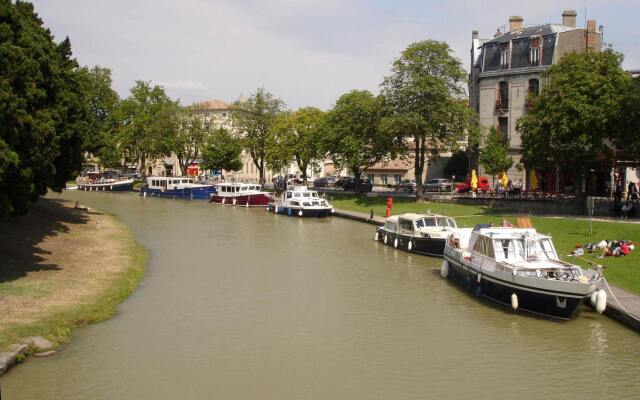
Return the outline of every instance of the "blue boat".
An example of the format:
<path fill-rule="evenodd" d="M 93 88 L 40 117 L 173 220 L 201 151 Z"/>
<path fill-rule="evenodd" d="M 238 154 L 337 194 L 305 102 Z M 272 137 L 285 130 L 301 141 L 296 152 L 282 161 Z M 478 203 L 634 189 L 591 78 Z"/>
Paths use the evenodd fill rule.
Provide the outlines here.
<path fill-rule="evenodd" d="M 194 183 L 193 178 L 183 177 L 147 177 L 146 184 L 140 189 L 140 195 L 144 197 L 157 197 L 162 198 L 185 199 L 192 200 L 197 199 L 208 200 L 215 191 L 214 185 Z"/>

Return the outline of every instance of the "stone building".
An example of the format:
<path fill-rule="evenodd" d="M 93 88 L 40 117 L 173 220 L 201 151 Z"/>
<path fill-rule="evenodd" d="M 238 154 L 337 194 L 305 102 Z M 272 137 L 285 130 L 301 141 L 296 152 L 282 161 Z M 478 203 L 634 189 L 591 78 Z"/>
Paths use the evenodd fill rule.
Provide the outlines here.
<path fill-rule="evenodd" d="M 471 63 L 469 86 L 470 106 L 478 113 L 481 127 L 496 127 L 502 134 L 505 142 L 514 161 L 514 166 L 507 173 L 510 179 L 524 183 L 528 181 L 528 172 L 515 167 L 521 162 L 521 135 L 516 129 L 517 120 L 526 113 L 530 105 L 530 98 L 539 94 L 544 84 L 542 74 L 566 54 L 573 52 L 601 51 L 603 27 L 596 28 L 596 20 L 588 20 L 586 27 L 576 27 L 576 11 L 566 9 L 562 14 L 562 22 L 526 26 L 522 17 L 513 15 L 509 19 L 509 32 L 497 31 L 491 39 L 480 39 L 478 31 L 474 30 L 472 34 Z M 544 191 L 553 191 L 558 188 L 560 178 L 551 171 L 544 171 L 543 175 L 539 177 Z M 483 168 L 479 166 L 479 173 L 484 174 Z"/>

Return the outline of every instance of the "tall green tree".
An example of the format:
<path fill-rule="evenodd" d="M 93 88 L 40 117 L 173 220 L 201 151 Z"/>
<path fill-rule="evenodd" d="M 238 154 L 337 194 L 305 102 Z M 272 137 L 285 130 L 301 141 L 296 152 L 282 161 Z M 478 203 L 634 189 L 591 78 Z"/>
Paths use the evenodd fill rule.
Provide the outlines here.
<path fill-rule="evenodd" d="M 632 159 L 640 163 L 640 75 L 629 81 L 621 102 L 620 114 L 617 119 L 617 127 L 614 132 L 615 143 L 621 154 L 627 160 Z"/>
<path fill-rule="evenodd" d="M 278 170 L 294 161 L 302 174 L 303 183 L 307 186 L 307 168 L 315 166 L 323 159 L 324 155 L 322 136 L 325 130 L 325 117 L 326 113 L 317 108 L 307 107 L 294 112 L 287 113 L 278 117 L 271 128 L 267 156 L 267 165 L 273 170 Z"/>
<path fill-rule="evenodd" d="M 244 148 L 250 156 L 259 173 L 259 180 L 261 184 L 265 184 L 265 167 L 267 152 L 267 148 L 270 130 L 276 119 L 283 111 L 284 105 L 283 101 L 275 97 L 263 88 L 260 88 L 247 99 L 238 101 L 233 106 L 232 118 L 235 126 L 239 131 L 242 138 Z"/>
<path fill-rule="evenodd" d="M 523 158 L 524 165 L 529 168 L 557 168 L 563 165 L 570 167 L 576 174 L 575 194 L 581 194 L 582 183 L 586 172 L 596 159 L 611 157 L 613 148 L 611 139 L 616 135 L 617 119 L 620 115 L 622 100 L 630 78 L 621 68 L 622 55 L 611 50 L 600 52 L 571 53 L 565 56 L 548 70 L 545 77 L 547 82 L 539 96 L 533 100 L 532 109 L 518 121 L 517 126 L 522 135 Z"/>
<path fill-rule="evenodd" d="M 76 61 L 72 57 L 69 39 L 56 43 L 35 12 L 32 4 L 20 1 L 0 0 L 0 216 L 27 212 L 29 203 L 47 192 L 48 188 L 58 191 L 64 187 L 66 181 L 77 175 L 81 168 L 83 144 L 87 128 L 87 118 Z"/>
<path fill-rule="evenodd" d="M 410 44 L 393 63 L 391 75 L 385 78 L 381 86 L 382 92 L 388 102 L 390 117 L 384 124 L 406 138 L 406 142 L 414 154 L 414 165 L 416 180 L 416 198 L 421 201 L 424 170 L 430 155 L 435 157 L 441 149 L 455 149 L 457 140 L 463 135 L 469 124 L 469 109 L 461 100 L 464 94 L 463 84 L 466 80 L 466 74 L 462 68 L 460 60 L 455 57 L 447 43 L 430 40 Z"/>
<path fill-rule="evenodd" d="M 78 69 L 78 73 L 85 106 L 87 107 L 87 130 L 83 145 L 84 150 L 92 155 L 99 157 L 103 166 L 113 166 L 114 162 L 109 153 L 112 149 L 111 144 L 114 140 L 117 133 L 117 121 L 114 112 L 120 100 L 118 94 L 112 87 L 111 69 L 94 66 L 93 68 L 83 67 Z"/>
<path fill-rule="evenodd" d="M 356 191 L 360 191 L 360 179 L 363 173 L 370 167 L 378 163 L 384 162 L 396 156 L 403 147 L 402 142 L 391 129 L 386 129 L 381 125 L 384 111 L 384 98 L 380 96 L 374 96 L 371 92 L 354 90 L 343 95 L 337 100 L 335 105 L 328 113 L 326 119 L 326 129 L 323 141 L 325 150 L 338 168 L 347 168 L 356 178 Z"/>
<path fill-rule="evenodd" d="M 176 155 L 182 175 L 186 175 L 188 166 L 201 158 L 203 148 L 212 132 L 211 124 L 203 116 L 203 111 L 201 107 L 197 106 L 183 107 L 180 110 L 178 125 L 172 138 L 171 148 Z"/>
<path fill-rule="evenodd" d="M 495 176 L 506 171 L 513 166 L 514 162 L 512 158 L 508 153 L 508 147 L 504 140 L 502 133 L 498 131 L 495 127 L 491 127 L 480 152 L 479 162 L 484 168 L 487 173 L 492 176 L 492 180 L 495 181 Z"/>
<path fill-rule="evenodd" d="M 149 82 L 137 81 L 130 93 L 129 97 L 121 101 L 116 111 L 119 123 L 118 142 L 117 146 L 122 153 L 123 158 L 137 161 L 142 175 L 146 176 L 146 165 L 147 161 L 170 155 L 172 148 L 172 141 L 178 129 L 178 118 L 179 108 L 178 104 L 169 98 L 162 87 L 157 85 L 152 87 Z"/>
<path fill-rule="evenodd" d="M 214 171 L 218 170 L 231 171 L 238 171 L 244 166 L 241 158 L 243 147 L 242 140 L 236 137 L 224 128 L 215 130 L 207 137 L 202 150 L 202 168 Z"/>

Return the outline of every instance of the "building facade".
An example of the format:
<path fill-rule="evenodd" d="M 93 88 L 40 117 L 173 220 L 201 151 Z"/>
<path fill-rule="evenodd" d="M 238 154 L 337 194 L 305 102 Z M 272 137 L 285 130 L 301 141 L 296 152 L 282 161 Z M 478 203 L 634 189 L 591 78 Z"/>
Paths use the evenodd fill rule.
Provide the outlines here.
<path fill-rule="evenodd" d="M 562 14 L 562 23 L 525 26 L 522 16 L 513 16 L 509 18 L 509 32 L 497 31 L 492 39 L 480 39 L 477 31 L 472 32 L 471 66 L 469 84 L 470 107 L 478 113 L 481 127 L 494 127 L 500 131 L 514 161 L 514 166 L 507 173 L 509 179 L 526 184 L 528 180 L 528 171 L 519 168 L 522 156 L 521 137 L 516 128 L 517 120 L 526 113 L 530 106 L 531 98 L 539 94 L 544 85 L 543 74 L 550 66 L 556 63 L 566 54 L 573 52 L 600 51 L 602 47 L 602 25 L 596 30 L 596 20 L 588 20 L 586 27 L 576 27 L 576 11 L 566 9 Z M 545 171 L 538 177 L 543 190 L 548 191 L 558 191 L 560 180 L 557 172 Z M 480 174 L 484 174 L 483 166 L 477 166 Z"/>

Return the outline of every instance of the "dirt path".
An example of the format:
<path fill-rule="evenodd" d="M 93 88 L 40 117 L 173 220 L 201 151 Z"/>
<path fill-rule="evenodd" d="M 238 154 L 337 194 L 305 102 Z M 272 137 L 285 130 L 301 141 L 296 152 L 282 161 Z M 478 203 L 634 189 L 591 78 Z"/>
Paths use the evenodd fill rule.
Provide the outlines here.
<path fill-rule="evenodd" d="M 100 212 L 74 209 L 71 202 L 42 198 L 27 215 L 0 222 L 0 346 L 6 346 L 30 335 L 42 335 L 57 343 L 66 341 L 72 327 L 105 319 L 112 315 L 118 303 L 125 299 L 141 279 L 146 263 L 146 251 L 135 242 L 128 228 L 114 217 Z"/>

